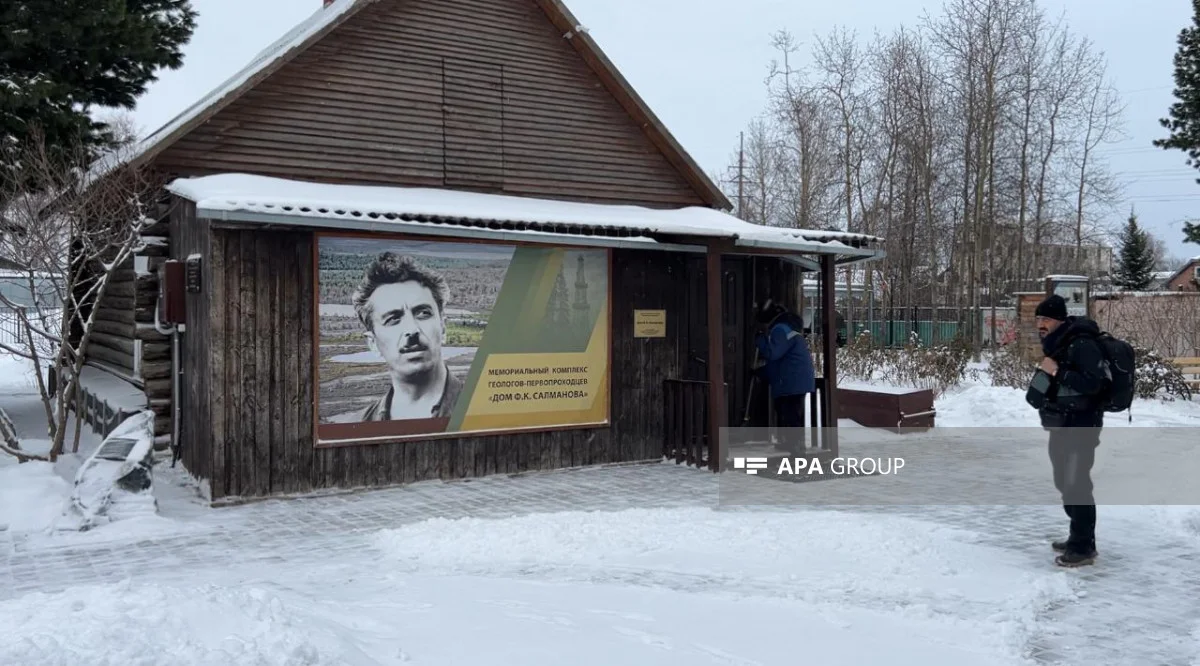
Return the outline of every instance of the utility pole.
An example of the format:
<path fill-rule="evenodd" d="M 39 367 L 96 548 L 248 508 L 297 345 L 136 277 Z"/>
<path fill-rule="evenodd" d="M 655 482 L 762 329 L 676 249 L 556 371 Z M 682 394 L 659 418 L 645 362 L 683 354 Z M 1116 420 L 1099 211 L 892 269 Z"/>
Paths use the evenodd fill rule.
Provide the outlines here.
<path fill-rule="evenodd" d="M 740 132 L 739 137 L 739 155 L 738 178 L 738 203 L 737 216 L 745 221 L 744 210 L 744 132 Z"/>

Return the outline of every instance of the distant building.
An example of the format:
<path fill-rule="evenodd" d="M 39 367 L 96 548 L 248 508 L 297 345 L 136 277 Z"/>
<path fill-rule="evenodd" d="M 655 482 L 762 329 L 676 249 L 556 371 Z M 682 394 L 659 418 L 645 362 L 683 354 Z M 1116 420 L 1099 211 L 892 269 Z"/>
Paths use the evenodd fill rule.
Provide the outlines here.
<path fill-rule="evenodd" d="M 973 243 L 955 243 L 954 262 L 942 276 L 944 287 L 966 295 L 972 272 L 976 277 L 976 283 L 981 297 L 986 296 L 990 285 L 994 285 L 999 296 L 1003 297 L 1014 292 L 1040 289 L 1042 277 L 1049 274 L 1070 274 L 1087 276 L 1097 283 L 1107 282 L 1114 269 L 1114 249 L 1105 245 L 1050 242 L 1032 242 L 1027 229 L 1023 239 L 1015 223 L 1000 223 L 985 229 L 976 266 L 971 264 L 974 247 Z"/>
<path fill-rule="evenodd" d="M 1186 291 L 1193 292 L 1200 291 L 1200 256 L 1192 258 L 1163 281 L 1159 290 L 1166 291 Z"/>
<path fill-rule="evenodd" d="M 1174 271 L 1158 271 L 1151 274 L 1151 281 L 1147 289 L 1149 291 L 1157 291 L 1165 289 L 1167 282 L 1177 273 Z"/>

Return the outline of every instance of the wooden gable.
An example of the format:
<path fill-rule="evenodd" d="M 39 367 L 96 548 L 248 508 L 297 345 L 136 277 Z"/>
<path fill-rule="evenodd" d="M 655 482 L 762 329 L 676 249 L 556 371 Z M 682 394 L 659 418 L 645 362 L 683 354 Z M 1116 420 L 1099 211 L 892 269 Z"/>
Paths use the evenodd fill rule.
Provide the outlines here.
<path fill-rule="evenodd" d="M 714 205 L 713 197 L 670 160 L 585 61 L 536 0 L 382 0 L 362 10 L 160 153 L 155 161 L 160 168 L 181 176 L 233 171 L 324 182 L 441 187 L 537 197 L 657 206 Z"/>

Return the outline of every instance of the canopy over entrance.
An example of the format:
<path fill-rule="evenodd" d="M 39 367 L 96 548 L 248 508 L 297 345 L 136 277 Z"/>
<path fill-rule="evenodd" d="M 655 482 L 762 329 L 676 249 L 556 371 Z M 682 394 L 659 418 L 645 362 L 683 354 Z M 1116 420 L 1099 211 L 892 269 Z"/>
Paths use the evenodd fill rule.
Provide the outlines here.
<path fill-rule="evenodd" d="M 712 242 L 726 242 L 731 253 L 793 255 L 835 255 L 839 265 L 882 257 L 881 239 L 863 234 L 770 227 L 748 223 L 721 211 L 700 207 L 665 209 L 574 202 L 428 188 L 366 186 L 316 183 L 242 174 L 223 174 L 175 180 L 168 188 L 171 192 L 196 203 L 198 218 L 257 224 L 322 227 L 350 230 L 482 238 L 510 241 L 629 247 L 705 252 Z"/>
<path fill-rule="evenodd" d="M 167 187 L 172 193 L 195 204 L 195 217 L 225 225 L 267 228 L 310 228 L 527 243 L 621 248 L 703 254 L 707 311 L 707 466 L 715 472 L 722 468 L 718 432 L 729 422 L 723 373 L 726 341 L 722 333 L 722 257 L 733 255 L 775 257 L 819 273 L 823 380 L 819 397 L 824 431 L 836 429 L 836 320 L 834 304 L 835 269 L 839 266 L 875 260 L 884 256 L 881 238 L 860 234 L 760 226 L 714 209 L 699 207 L 665 209 L 553 200 L 441 189 L 315 183 L 242 174 L 224 174 L 176 180 Z M 836 455 L 835 437 L 820 448 Z"/>

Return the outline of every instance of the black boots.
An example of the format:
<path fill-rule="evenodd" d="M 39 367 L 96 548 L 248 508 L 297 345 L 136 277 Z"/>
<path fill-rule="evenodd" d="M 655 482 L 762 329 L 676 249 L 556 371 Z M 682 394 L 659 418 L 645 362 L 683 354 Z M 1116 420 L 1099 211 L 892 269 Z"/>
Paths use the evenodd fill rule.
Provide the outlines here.
<path fill-rule="evenodd" d="M 1097 553 L 1094 547 L 1085 550 L 1073 549 L 1069 549 L 1067 540 L 1053 541 L 1051 545 L 1054 551 L 1061 553 L 1055 558 L 1055 562 L 1058 566 L 1067 567 L 1076 567 L 1094 564 Z"/>

